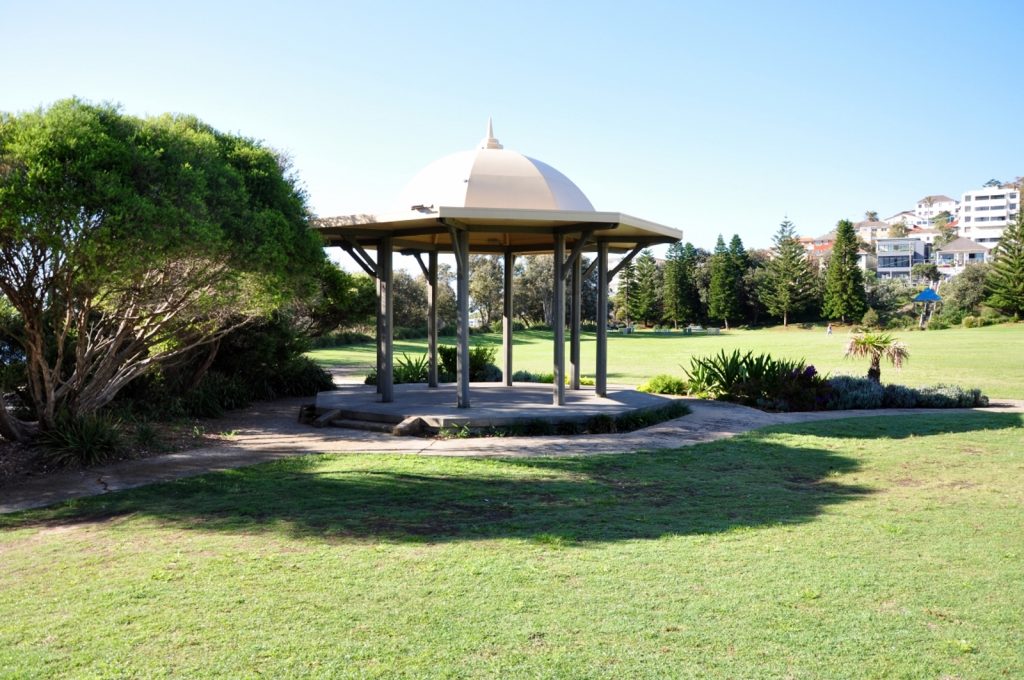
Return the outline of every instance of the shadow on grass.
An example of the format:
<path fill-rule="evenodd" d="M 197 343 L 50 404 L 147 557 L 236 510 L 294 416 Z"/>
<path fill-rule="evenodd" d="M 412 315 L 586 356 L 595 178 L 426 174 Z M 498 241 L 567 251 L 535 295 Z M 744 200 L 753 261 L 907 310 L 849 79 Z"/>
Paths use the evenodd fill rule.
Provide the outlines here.
<path fill-rule="evenodd" d="M 998 413 L 979 411 L 964 412 L 957 409 L 944 412 L 931 412 L 909 413 L 905 415 L 880 415 L 876 417 L 860 417 L 828 421 L 827 425 L 812 422 L 796 425 L 787 425 L 771 431 L 782 431 L 794 434 L 808 434 L 837 438 L 878 439 L 904 439 L 927 436 L 1024 427 L 1024 415 L 1017 413 Z"/>
<path fill-rule="evenodd" d="M 152 519 L 186 531 L 266 534 L 326 541 L 367 540 L 442 542 L 516 538 L 554 543 L 593 543 L 724 532 L 733 530 L 811 521 L 829 507 L 861 498 L 872 490 L 843 482 L 841 476 L 859 468 L 855 459 L 822 448 L 820 437 L 853 436 L 870 439 L 874 420 L 887 422 L 888 436 L 904 437 L 1020 426 L 1020 416 L 1008 414 L 965 414 L 946 424 L 944 414 L 899 422 L 896 418 L 842 421 L 771 428 L 729 440 L 669 451 L 601 456 L 535 459 L 458 459 L 403 456 L 310 456 L 208 475 L 73 502 L 56 508 L 0 518 L 0 528 L 51 526 L 130 515 Z M 779 433 L 799 436 L 780 444 Z"/>
<path fill-rule="evenodd" d="M 357 457 L 311 456 L 197 477 L 74 502 L 64 507 L 0 519 L 0 526 L 54 525 L 129 515 L 152 518 L 183 529 L 209 532 L 262 533 L 324 539 L 375 539 L 434 542 L 518 538 L 565 542 L 603 542 L 728 531 L 733 528 L 809 521 L 829 505 L 845 502 L 867 493 L 866 489 L 836 481 L 830 477 L 856 469 L 853 459 L 821 450 L 791 448 L 754 438 L 665 452 L 614 455 L 588 458 L 475 460 L 391 456 Z"/>

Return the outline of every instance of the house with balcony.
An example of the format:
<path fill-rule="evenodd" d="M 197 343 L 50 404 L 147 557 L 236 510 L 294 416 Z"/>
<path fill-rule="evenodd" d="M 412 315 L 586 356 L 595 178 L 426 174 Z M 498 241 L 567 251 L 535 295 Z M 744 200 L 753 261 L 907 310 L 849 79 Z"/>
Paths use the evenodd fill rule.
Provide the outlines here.
<path fill-rule="evenodd" d="M 933 252 L 934 261 L 943 277 L 948 278 L 961 273 L 968 265 L 986 262 L 990 259 L 990 249 L 986 246 L 975 242 L 965 237 L 960 237 Z"/>
<path fill-rule="evenodd" d="M 915 264 L 928 262 L 928 246 L 922 240 L 915 238 L 886 238 L 876 240 L 875 246 L 877 262 L 876 271 L 879 278 L 910 278 L 912 269 Z"/>

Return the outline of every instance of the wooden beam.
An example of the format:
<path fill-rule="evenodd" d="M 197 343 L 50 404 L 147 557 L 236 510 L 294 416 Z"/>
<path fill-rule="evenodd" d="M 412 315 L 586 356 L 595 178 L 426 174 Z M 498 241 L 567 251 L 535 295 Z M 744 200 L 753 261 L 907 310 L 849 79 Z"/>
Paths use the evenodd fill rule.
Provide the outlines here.
<path fill-rule="evenodd" d="M 564 264 L 563 275 L 568 276 L 574 269 L 576 260 L 578 261 L 583 250 L 594 231 L 583 231 L 575 243 L 568 259 Z"/>
<path fill-rule="evenodd" d="M 646 247 L 643 245 L 637 245 L 625 256 L 620 261 L 612 270 L 610 270 L 608 275 L 609 281 L 615 277 L 619 271 L 629 264 L 637 254 L 641 252 Z"/>

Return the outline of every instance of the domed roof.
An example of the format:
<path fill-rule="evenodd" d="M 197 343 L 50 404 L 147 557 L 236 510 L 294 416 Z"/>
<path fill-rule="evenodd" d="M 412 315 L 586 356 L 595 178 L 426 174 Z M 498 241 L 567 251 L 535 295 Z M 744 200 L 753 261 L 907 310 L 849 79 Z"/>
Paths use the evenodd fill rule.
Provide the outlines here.
<path fill-rule="evenodd" d="M 433 162 L 418 173 L 400 194 L 397 208 L 404 211 L 417 206 L 436 207 L 495 208 L 582 211 L 594 211 L 593 206 L 580 189 L 566 176 L 549 165 L 511 150 L 507 150 L 494 138 L 492 125 L 489 119 L 487 135 L 476 149 L 452 154 Z"/>

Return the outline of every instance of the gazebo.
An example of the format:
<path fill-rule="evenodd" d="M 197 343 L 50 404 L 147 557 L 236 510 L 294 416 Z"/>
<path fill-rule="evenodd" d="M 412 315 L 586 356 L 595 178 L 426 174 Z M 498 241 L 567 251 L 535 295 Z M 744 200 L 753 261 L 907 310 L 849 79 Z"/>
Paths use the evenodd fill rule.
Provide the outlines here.
<path fill-rule="evenodd" d="M 494 136 L 490 120 L 486 136 L 475 149 L 446 156 L 425 167 L 399 196 L 399 211 L 391 214 L 338 216 L 318 219 L 315 224 L 329 246 L 342 247 L 366 273 L 377 280 L 377 388 L 381 402 L 393 401 L 393 253 L 414 255 L 428 282 L 426 306 L 428 335 L 429 387 L 438 387 L 437 335 L 438 253 L 453 253 L 456 264 L 457 336 L 457 407 L 470 407 L 469 354 L 469 254 L 473 252 L 504 256 L 503 341 L 503 379 L 511 387 L 513 368 L 513 272 L 517 254 L 552 253 L 554 261 L 553 341 L 553 404 L 565 404 L 565 303 L 567 278 L 570 296 L 570 389 L 580 389 L 581 282 L 597 268 L 598 284 L 595 390 L 598 397 L 607 395 L 607 335 L 609 281 L 643 249 L 651 245 L 679 241 L 681 231 L 620 213 L 596 211 L 581 190 L 562 173 L 542 162 L 504 148 Z M 581 268 L 583 252 L 596 252 L 596 257 L 585 271 Z M 609 253 L 625 253 L 613 268 L 609 268 Z"/>

